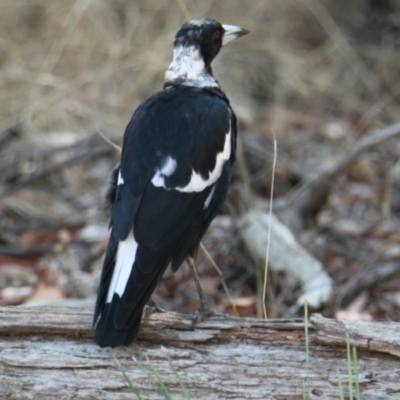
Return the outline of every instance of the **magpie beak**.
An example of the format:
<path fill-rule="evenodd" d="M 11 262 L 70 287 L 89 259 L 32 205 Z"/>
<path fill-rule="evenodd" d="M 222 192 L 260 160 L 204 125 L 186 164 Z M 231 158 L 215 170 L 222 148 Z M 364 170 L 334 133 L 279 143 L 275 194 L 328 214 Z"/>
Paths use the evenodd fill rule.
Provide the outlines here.
<path fill-rule="evenodd" d="M 249 33 L 249 30 L 242 28 L 238 26 L 223 24 L 222 26 L 224 30 L 225 31 L 223 36 L 222 43 L 223 46 L 235 39 Z"/>

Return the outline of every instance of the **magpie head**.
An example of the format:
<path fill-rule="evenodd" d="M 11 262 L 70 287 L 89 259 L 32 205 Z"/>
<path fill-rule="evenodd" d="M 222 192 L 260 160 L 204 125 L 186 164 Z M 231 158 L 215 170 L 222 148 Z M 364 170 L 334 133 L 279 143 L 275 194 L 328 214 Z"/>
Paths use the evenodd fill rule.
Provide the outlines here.
<path fill-rule="evenodd" d="M 250 32 L 245 29 L 231 25 L 223 25 L 214 20 L 208 19 L 198 19 L 184 24 L 177 33 L 174 42 L 174 58 L 165 76 L 166 84 L 181 84 L 189 86 L 210 87 L 218 86 L 216 79 L 212 76 L 211 63 L 219 52 L 222 46 L 234 39 Z"/>
<path fill-rule="evenodd" d="M 180 46 L 185 47 L 193 46 L 198 49 L 206 65 L 209 66 L 220 50 L 223 45 L 236 38 L 248 33 L 248 31 L 239 27 L 231 25 L 223 25 L 214 20 L 208 19 L 200 19 L 185 23 L 177 33 L 175 38 L 174 45 L 175 48 Z"/>

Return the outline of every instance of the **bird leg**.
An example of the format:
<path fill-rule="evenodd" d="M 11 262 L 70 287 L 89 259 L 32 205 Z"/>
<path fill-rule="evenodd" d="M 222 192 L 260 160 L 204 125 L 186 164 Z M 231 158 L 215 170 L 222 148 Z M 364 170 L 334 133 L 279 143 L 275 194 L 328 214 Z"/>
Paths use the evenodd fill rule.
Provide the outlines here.
<path fill-rule="evenodd" d="M 197 323 L 202 321 L 205 317 L 210 316 L 217 316 L 222 317 L 220 316 L 226 317 L 226 314 L 216 312 L 211 309 L 202 289 L 200 283 L 198 275 L 196 271 L 193 258 L 188 256 L 186 260 L 191 270 L 192 274 L 199 296 L 200 302 L 200 306 L 193 316 L 193 325 L 197 324 Z"/>

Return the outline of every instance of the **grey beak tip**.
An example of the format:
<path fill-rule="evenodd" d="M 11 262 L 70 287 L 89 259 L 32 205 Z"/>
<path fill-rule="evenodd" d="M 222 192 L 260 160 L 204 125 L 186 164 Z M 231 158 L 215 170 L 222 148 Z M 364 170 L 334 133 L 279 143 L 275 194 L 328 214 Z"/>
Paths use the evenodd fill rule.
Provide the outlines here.
<path fill-rule="evenodd" d="M 240 31 L 238 36 L 241 37 L 239 36 L 243 36 L 250 33 L 250 31 L 246 29 L 242 28 L 242 30 Z"/>

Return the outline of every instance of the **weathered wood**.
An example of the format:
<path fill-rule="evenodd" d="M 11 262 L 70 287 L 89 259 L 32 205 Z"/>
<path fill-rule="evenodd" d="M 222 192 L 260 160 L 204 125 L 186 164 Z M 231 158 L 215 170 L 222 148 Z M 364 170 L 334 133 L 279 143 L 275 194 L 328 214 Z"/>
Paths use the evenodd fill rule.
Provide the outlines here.
<path fill-rule="evenodd" d="M 389 322 L 353 321 L 344 320 L 340 321 L 324 318 L 320 315 L 311 315 L 311 321 L 312 325 L 316 332 L 314 336 L 316 341 L 330 345 L 346 345 L 346 335 L 347 333 L 351 345 L 361 349 L 390 354 L 400 358 L 400 324 L 396 322 Z"/>
<path fill-rule="evenodd" d="M 190 318 L 176 314 L 154 314 L 145 318 L 138 342 L 131 346 L 117 349 L 101 349 L 92 342 L 91 311 L 77 309 L 0 307 L 0 399 L 136 399 L 135 395 L 128 386 L 117 366 L 114 357 L 118 360 L 143 399 L 162 399 L 154 383 L 134 361 L 133 356 L 154 376 L 145 360 L 147 356 L 163 379 L 173 399 L 184 399 L 180 385 L 169 365 L 167 354 L 171 358 L 192 399 L 302 399 L 304 383 L 308 383 L 310 399 L 339 399 L 337 370 L 347 393 L 348 379 L 345 344 L 347 331 L 353 344 L 359 347 L 358 375 L 363 399 L 398 399 L 400 391 L 400 361 L 390 353 L 399 356 L 400 337 L 400 324 L 386 323 L 332 321 L 319 316 L 313 316 L 309 325 L 309 363 L 305 352 L 304 324 L 303 320 L 268 320 L 225 318 L 212 318 L 199 324 L 193 330 Z"/>

